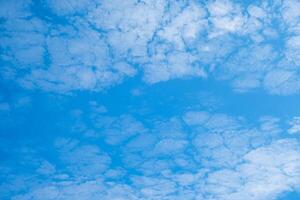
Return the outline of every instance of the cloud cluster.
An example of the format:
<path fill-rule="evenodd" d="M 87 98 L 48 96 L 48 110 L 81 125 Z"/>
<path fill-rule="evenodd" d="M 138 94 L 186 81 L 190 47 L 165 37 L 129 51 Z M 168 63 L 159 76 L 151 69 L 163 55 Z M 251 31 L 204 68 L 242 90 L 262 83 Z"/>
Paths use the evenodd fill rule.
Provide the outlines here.
<path fill-rule="evenodd" d="M 299 192 L 300 178 L 300 116 L 287 120 L 265 115 L 251 123 L 244 118 L 211 111 L 213 107 L 205 94 L 197 108 L 210 106 L 209 110 L 197 110 L 187 103 L 187 110 L 182 113 L 165 111 L 160 117 L 137 111 L 155 98 L 145 99 L 140 90 L 140 85 L 131 91 L 135 99 L 126 100 L 124 110 L 133 109 L 127 113 L 118 110 L 118 99 L 111 102 L 117 112 L 112 112 L 95 101 L 86 102 L 87 95 L 67 106 L 60 102 L 54 102 L 65 108 L 48 113 L 48 102 L 42 98 L 34 101 L 27 95 L 28 89 L 65 94 L 75 91 L 101 91 L 131 78 L 139 83 L 154 84 L 170 80 L 192 78 L 207 79 L 206 85 L 210 89 L 212 81 L 222 81 L 232 86 L 233 90 L 241 92 L 263 88 L 268 94 L 285 95 L 297 94 L 300 90 L 299 66 L 300 62 L 300 2 L 296 0 L 257 1 L 250 3 L 231 0 L 211 0 L 203 2 L 194 0 L 171 1 L 167 0 L 75 0 L 14 0 L 8 1 L 0 0 L 0 86 L 19 84 L 25 89 L 19 94 L 0 94 L 0 128 L 5 132 L 0 139 L 0 156 L 4 158 L 0 165 L 0 199 L 27 200 L 100 200 L 141 200 L 275 200 L 282 194 L 294 191 Z M 34 121 L 45 113 L 49 114 L 39 126 L 26 123 Z M 44 130 L 43 123 L 49 123 L 50 130 Z M 60 122 L 55 117 L 59 114 L 63 114 Z M 37 133 L 36 127 L 41 127 L 42 134 Z M 35 107 L 26 111 L 26 105 Z M 236 97 L 230 93 L 229 101 Z M 189 101 L 184 96 L 180 102 Z M 47 134 L 47 141 L 41 144 Z M 95 99 L 103 97 L 94 95 Z M 46 109 L 40 113 L 39 108 Z"/>
<path fill-rule="evenodd" d="M 130 115 L 111 116 L 97 111 L 91 115 L 85 116 L 84 112 L 77 111 L 77 124 L 74 125 L 79 133 L 81 139 L 57 138 L 54 142 L 53 147 L 57 155 L 56 160 L 46 159 L 42 152 L 22 148 L 20 153 L 19 164 L 2 174 L 2 179 L 6 181 L 0 187 L 3 194 L 16 200 L 37 199 L 114 199 L 158 199 L 237 200 L 241 199 L 254 200 L 266 200 L 275 199 L 285 192 L 297 190 L 300 182 L 300 145 L 298 139 L 285 136 L 279 119 L 272 117 L 261 117 L 256 124 L 249 124 L 244 118 L 203 111 L 190 111 L 178 116 L 168 118 L 154 119 L 148 118 L 143 122 L 139 121 Z M 21 176 L 12 172 L 25 164 L 29 170 Z M 2 165 L 1 171 L 5 172 L 6 165 Z M 85 124 L 95 124 L 86 129 Z M 53 151 L 47 147 L 49 152 Z M 92 103 L 91 107 L 96 106 Z"/>
<path fill-rule="evenodd" d="M 140 73 L 146 83 L 152 84 L 177 78 L 198 77 L 202 78 L 211 77 L 215 80 L 227 80 L 235 90 L 243 92 L 254 89 L 261 88 L 272 94 L 288 95 L 296 93 L 300 90 L 299 69 L 299 23 L 297 9 L 300 5 L 297 0 L 262 2 L 249 4 L 226 0 L 216 0 L 203 3 L 194 0 L 170 2 L 166 0 L 152 1 L 93 1 L 43 1 L 39 3 L 28 0 L 26 1 L 1 1 L 1 61 L 4 67 L 1 68 L 1 78 L 11 80 L 15 80 L 24 87 L 31 88 L 40 88 L 47 91 L 66 92 L 77 90 L 101 90 L 122 82 L 127 77 L 133 77 Z"/>

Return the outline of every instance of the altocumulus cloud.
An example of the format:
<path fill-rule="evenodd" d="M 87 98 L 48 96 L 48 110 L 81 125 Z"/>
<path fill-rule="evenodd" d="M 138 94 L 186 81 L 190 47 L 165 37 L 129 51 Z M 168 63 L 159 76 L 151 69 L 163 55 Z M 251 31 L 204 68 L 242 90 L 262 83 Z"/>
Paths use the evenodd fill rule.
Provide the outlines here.
<path fill-rule="evenodd" d="M 78 131 L 81 139 L 58 137 L 47 151 L 57 151 L 57 161 L 47 159 L 47 152 L 41 148 L 35 149 L 20 147 L 13 148 L 21 157 L 26 156 L 19 164 L 9 169 L 10 163 L 3 164 L 2 168 L 10 171 L 10 175 L 2 175 L 4 182 L 1 187 L 2 194 L 9 195 L 14 199 L 22 200 L 31 199 L 200 199 L 224 200 L 243 199 L 255 200 L 274 199 L 283 193 L 299 189 L 300 177 L 300 145 L 297 139 L 292 137 L 286 137 L 287 131 L 283 130 L 279 119 L 272 117 L 262 117 L 255 125 L 242 118 L 204 111 L 189 111 L 179 116 L 161 119 L 146 119 L 153 122 L 147 125 L 127 115 L 118 117 L 102 114 L 84 119 L 83 123 L 80 118 L 73 126 L 93 123 L 96 126 L 89 126 L 89 130 L 84 128 Z M 100 139 L 111 146 L 109 151 L 103 149 L 94 143 Z M 19 176 L 17 172 L 22 166 L 26 166 L 30 169 L 25 173 Z M 122 135 L 118 141 L 111 140 L 112 134 L 118 133 Z M 124 128 L 133 134 L 128 133 L 126 138 L 122 136 Z M 85 134 L 93 129 L 94 135 Z M 116 159 L 114 154 L 122 155 Z"/>
<path fill-rule="evenodd" d="M 1 70 L 1 75 L 3 79 L 13 80 L 26 88 L 34 88 L 62 93 L 78 90 L 102 90 L 122 82 L 127 78 L 134 77 L 141 73 L 143 82 L 151 84 L 178 78 L 197 77 L 204 79 L 211 77 L 216 80 L 225 80 L 232 86 L 234 90 L 242 92 L 254 89 L 261 88 L 272 94 L 285 95 L 297 93 L 300 89 L 299 72 L 299 41 L 298 20 L 299 14 L 297 10 L 300 6 L 299 2 L 295 0 L 279 1 L 257 1 L 250 4 L 224 0 L 202 2 L 198 1 L 181 1 L 171 2 L 166 0 L 152 1 L 84 1 L 35 1 L 1 1 L 1 59 L 3 63 Z"/>
<path fill-rule="evenodd" d="M 214 200 L 276 200 L 290 192 L 300 192 L 300 114 L 290 98 L 299 97 L 300 87 L 300 0 L 245 1 L 223 0 L 200 1 L 196 0 L 102 0 L 0 0 L 0 159 L 0 199 L 25 200 Z M 287 108 L 267 110 L 278 101 L 285 101 L 296 108 Z M 185 88 L 185 81 L 192 84 Z"/>

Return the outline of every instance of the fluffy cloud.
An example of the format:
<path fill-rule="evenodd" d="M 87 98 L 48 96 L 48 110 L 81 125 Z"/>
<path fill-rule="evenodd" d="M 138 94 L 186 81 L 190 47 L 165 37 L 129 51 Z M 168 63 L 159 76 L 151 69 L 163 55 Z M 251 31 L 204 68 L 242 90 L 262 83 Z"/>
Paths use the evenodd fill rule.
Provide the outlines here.
<path fill-rule="evenodd" d="M 296 93 L 300 90 L 298 66 L 299 58 L 298 48 L 299 28 L 298 16 L 295 10 L 299 3 L 295 0 L 281 2 L 245 4 L 224 0 L 218 0 L 201 3 L 194 1 L 186 1 L 170 2 L 166 0 L 137 2 L 133 1 L 102 2 L 81 0 L 75 2 L 45 1 L 37 6 L 35 2 L 25 1 L 14 3 L 1 2 L 2 11 L 1 46 L 2 51 L 1 62 L 5 65 L 1 70 L 1 75 L 4 79 L 15 80 L 24 87 L 35 88 L 64 93 L 76 90 L 101 90 L 120 83 L 126 78 L 141 74 L 145 82 L 152 84 L 172 79 L 194 77 L 204 78 L 211 77 L 216 80 L 227 80 L 236 91 L 244 92 L 252 89 L 262 88 L 272 94 L 285 95 Z M 47 14 L 43 17 L 39 15 L 38 9 L 43 9 Z"/>
<path fill-rule="evenodd" d="M 300 143 L 298 137 L 300 130 L 300 117 L 294 117 L 283 126 L 282 119 L 270 116 L 264 116 L 251 123 L 244 118 L 202 110 L 189 110 L 184 113 L 167 112 L 161 117 L 136 112 L 134 105 L 136 99 L 143 99 L 140 103 L 144 107 L 148 101 L 140 90 L 144 86 L 140 86 L 131 93 L 139 96 L 128 100 L 126 109 L 134 108 L 126 113 L 116 107 L 113 113 L 97 101 L 106 95 L 91 94 L 94 101 L 85 102 L 90 94 L 49 115 L 51 135 L 46 129 L 42 136 L 36 136 L 35 126 L 30 127 L 20 126 L 21 107 L 31 104 L 31 97 L 19 96 L 10 102 L 11 94 L 0 96 L 0 116 L 7 140 L 26 137 L 18 143 L 6 144 L 6 138 L 0 138 L 0 154 L 4 161 L 0 163 L 0 198 L 17 200 L 42 199 L 88 199 L 119 200 L 123 199 L 176 200 L 276 200 L 280 195 L 290 192 L 299 192 L 300 178 Z M 300 92 L 299 65 L 300 58 L 299 13 L 300 3 L 296 0 L 243 3 L 227 0 L 215 0 L 204 2 L 191 0 L 171 2 L 167 0 L 89 1 L 85 0 L 71 1 L 44 0 L 40 1 L 0 1 L 0 63 L 0 83 L 16 83 L 27 89 L 36 89 L 58 93 L 70 93 L 74 91 L 101 91 L 134 77 L 137 83 L 155 84 L 173 79 L 198 78 L 210 81 L 220 81 L 230 84 L 235 91 L 243 92 L 260 88 L 273 95 L 290 95 Z M 61 110 L 65 111 L 60 119 L 65 122 L 50 123 Z M 81 103 L 90 106 L 79 109 L 73 108 Z M 38 108 L 45 100 L 32 104 Z M 41 116 L 35 111 L 33 121 Z M 41 145 L 41 141 L 45 135 L 48 140 Z M 16 126 L 14 133 L 10 134 L 10 128 Z M 56 102 L 60 108 L 66 104 Z M 119 103 L 117 98 L 112 104 Z M 192 109 L 193 105 L 188 105 L 188 109 Z"/>
<path fill-rule="evenodd" d="M 142 123 L 132 116 L 124 115 L 111 117 L 102 112 L 84 117 L 84 123 L 95 124 L 93 135 L 85 134 L 87 130 L 83 128 L 78 131 L 84 134 L 80 140 L 65 138 L 59 138 L 54 141 L 54 147 L 57 155 L 57 161 L 44 160 L 42 152 L 23 150 L 20 156 L 27 154 L 26 158 L 19 159 L 22 165 L 30 166 L 30 170 L 21 176 L 9 174 L 17 168 L 5 172 L 2 176 L 7 181 L 0 186 L 1 190 L 5 192 L 3 197 L 10 197 L 17 200 L 36 199 L 142 199 L 187 199 L 236 200 L 240 199 L 257 200 L 275 199 L 283 193 L 296 190 L 300 182 L 300 145 L 298 139 L 289 136 L 285 138 L 279 119 L 268 116 L 260 118 L 255 124 L 249 124 L 244 118 L 203 111 L 189 111 L 180 116 L 162 119 L 153 119 L 147 118 L 148 123 Z M 79 118 L 86 115 L 84 111 L 75 111 L 71 114 Z M 99 148 L 98 142 L 105 142 L 106 144 Z M 91 107 L 95 106 L 96 102 L 92 102 Z M 4 173 L 5 165 L 1 166 Z M 32 177 L 32 172 L 37 176 Z"/>

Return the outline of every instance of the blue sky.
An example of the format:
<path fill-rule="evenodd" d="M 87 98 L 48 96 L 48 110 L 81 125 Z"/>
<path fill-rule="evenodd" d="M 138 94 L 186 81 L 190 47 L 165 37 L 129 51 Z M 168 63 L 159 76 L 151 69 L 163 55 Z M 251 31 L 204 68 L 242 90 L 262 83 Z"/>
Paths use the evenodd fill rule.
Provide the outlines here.
<path fill-rule="evenodd" d="M 196 200 L 300 200 L 300 70 L 300 0 L 269 0 L 261 1 L 217 0 L 206 1 L 192 0 L 101 0 L 9 0 L 0 0 L 0 199 L 9 200 Z"/>

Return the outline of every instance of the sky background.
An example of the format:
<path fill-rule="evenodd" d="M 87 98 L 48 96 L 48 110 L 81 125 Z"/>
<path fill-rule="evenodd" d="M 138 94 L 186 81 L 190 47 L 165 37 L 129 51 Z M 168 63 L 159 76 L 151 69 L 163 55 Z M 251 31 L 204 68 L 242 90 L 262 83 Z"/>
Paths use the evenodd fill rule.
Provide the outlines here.
<path fill-rule="evenodd" d="M 194 0 L 31 0 L 0 0 L 0 200 L 300 200 L 300 0 L 267 0 L 263 1 L 217 0 L 206 1 Z"/>

